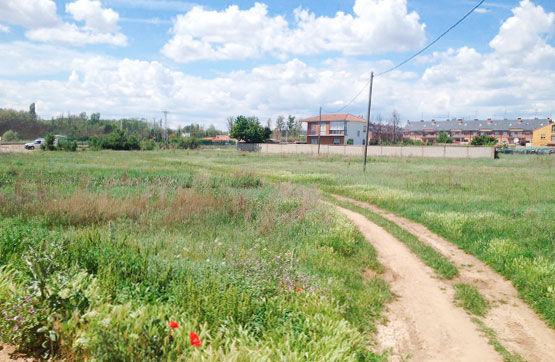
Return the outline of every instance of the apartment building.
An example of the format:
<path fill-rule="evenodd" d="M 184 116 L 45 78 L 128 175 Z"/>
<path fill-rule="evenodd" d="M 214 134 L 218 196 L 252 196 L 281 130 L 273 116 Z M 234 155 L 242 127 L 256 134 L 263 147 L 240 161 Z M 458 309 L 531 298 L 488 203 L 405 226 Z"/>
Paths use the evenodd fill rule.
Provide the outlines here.
<path fill-rule="evenodd" d="M 552 123 L 552 119 L 523 119 L 519 118 L 515 120 L 494 120 L 490 119 L 484 120 L 455 120 L 439 121 L 433 120 L 429 121 L 411 122 L 409 120 L 403 131 L 403 138 L 428 143 L 435 143 L 441 132 L 445 133 L 453 139 L 454 143 L 461 144 L 467 144 L 471 142 L 473 138 L 482 135 L 486 135 L 494 137 L 498 140 L 498 144 L 513 145 L 532 145 L 534 131 Z"/>
<path fill-rule="evenodd" d="M 317 116 L 305 119 L 301 121 L 307 123 L 307 144 L 318 144 L 318 138 L 320 138 L 320 144 L 327 145 L 363 145 L 366 137 L 366 121 L 364 118 L 355 116 L 351 114 L 323 114 L 321 117 Z"/>

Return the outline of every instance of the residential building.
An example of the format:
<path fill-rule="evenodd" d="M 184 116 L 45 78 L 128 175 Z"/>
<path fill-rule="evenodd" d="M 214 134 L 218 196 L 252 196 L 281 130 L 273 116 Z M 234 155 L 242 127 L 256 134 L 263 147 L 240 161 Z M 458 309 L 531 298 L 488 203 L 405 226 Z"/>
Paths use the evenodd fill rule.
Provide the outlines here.
<path fill-rule="evenodd" d="M 552 120 L 548 119 L 549 123 L 544 126 L 534 130 L 533 135 L 532 144 L 534 147 L 549 146 L 555 146 L 555 124 Z"/>
<path fill-rule="evenodd" d="M 366 137 L 366 125 L 367 121 L 364 118 L 355 116 L 351 114 L 323 114 L 321 117 L 317 116 L 305 119 L 301 121 L 307 123 L 307 144 L 318 144 L 318 139 L 320 136 L 320 144 L 325 145 L 363 145 Z"/>
<path fill-rule="evenodd" d="M 498 140 L 498 144 L 513 145 L 521 145 L 532 144 L 532 140 L 534 131 L 545 126 L 552 121 L 549 119 L 523 119 L 519 118 L 515 120 L 494 120 L 490 119 L 484 120 L 461 120 L 463 119 L 454 120 L 440 121 L 432 120 L 428 122 L 423 121 L 417 122 L 408 122 L 403 132 L 403 138 L 428 143 L 435 143 L 441 132 L 445 133 L 453 139 L 454 143 L 461 144 L 469 144 L 473 138 L 482 135 L 486 135 L 494 137 Z"/>

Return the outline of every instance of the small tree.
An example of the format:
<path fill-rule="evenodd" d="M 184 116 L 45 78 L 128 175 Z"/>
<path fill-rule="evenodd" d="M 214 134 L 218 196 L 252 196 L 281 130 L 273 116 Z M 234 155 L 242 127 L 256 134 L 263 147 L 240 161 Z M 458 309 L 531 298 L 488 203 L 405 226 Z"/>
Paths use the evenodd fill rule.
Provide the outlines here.
<path fill-rule="evenodd" d="M 497 144 L 498 142 L 496 138 L 488 135 L 479 135 L 481 136 L 474 137 L 471 142 L 471 145 L 476 146 L 493 146 Z"/>
<path fill-rule="evenodd" d="M 444 144 L 449 143 L 449 144 L 453 143 L 453 139 L 444 132 L 440 132 L 439 137 L 438 135 L 437 141 L 438 143 L 442 143 Z"/>
<path fill-rule="evenodd" d="M 9 130 L 5 132 L 2 137 L 2 141 L 9 142 L 19 141 L 19 136 L 17 132 L 12 130 Z"/>
<path fill-rule="evenodd" d="M 256 117 L 250 117 L 238 116 L 235 121 L 234 125 L 230 132 L 230 137 L 239 140 L 243 141 L 247 143 L 259 143 L 263 142 L 268 139 L 271 132 L 266 131 L 264 127 L 262 127 Z"/>
<path fill-rule="evenodd" d="M 286 126 L 285 123 L 284 116 L 281 115 L 277 117 L 276 122 L 276 128 L 278 131 L 280 138 L 283 134 L 283 130 L 284 130 Z"/>
<path fill-rule="evenodd" d="M 56 149 L 55 142 L 55 137 L 53 133 L 48 133 L 45 137 L 45 143 L 40 147 L 43 148 L 44 150 L 51 151 L 52 151 Z"/>

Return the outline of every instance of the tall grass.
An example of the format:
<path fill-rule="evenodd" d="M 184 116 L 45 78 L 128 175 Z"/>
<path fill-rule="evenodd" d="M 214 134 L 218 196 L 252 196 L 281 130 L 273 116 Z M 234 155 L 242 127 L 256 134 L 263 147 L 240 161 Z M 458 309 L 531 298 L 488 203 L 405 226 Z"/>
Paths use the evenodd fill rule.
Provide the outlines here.
<path fill-rule="evenodd" d="M 377 277 L 365 280 L 361 273 L 369 268 L 381 272 L 375 252 L 354 227 L 340 215 L 321 206 L 317 190 L 288 184 L 280 185 L 267 184 L 253 173 L 243 172 L 229 175 L 184 164 L 167 152 L 143 156 L 102 152 L 93 154 L 61 155 L 36 155 L 0 160 L 0 170 L 15 168 L 18 172 L 2 173 L 0 188 L 0 309 L 7 313 L 0 323 L 0 340 L 16 345 L 43 358 L 113 360 L 252 360 L 377 361 L 386 358 L 369 351 L 370 333 L 380 320 L 384 305 L 391 297 L 386 283 Z M 191 346 L 189 332 L 198 333 L 203 344 L 198 348 Z M 169 328 L 170 320 L 179 323 L 179 328 Z"/>

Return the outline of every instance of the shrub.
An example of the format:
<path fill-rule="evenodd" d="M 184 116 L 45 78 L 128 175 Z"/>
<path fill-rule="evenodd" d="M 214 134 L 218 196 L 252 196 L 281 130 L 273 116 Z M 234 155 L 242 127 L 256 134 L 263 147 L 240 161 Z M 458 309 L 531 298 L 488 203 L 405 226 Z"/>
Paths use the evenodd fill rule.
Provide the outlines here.
<path fill-rule="evenodd" d="M 140 150 L 141 146 L 139 140 L 134 136 L 128 136 L 122 129 L 117 129 L 110 134 L 100 137 L 93 136 L 89 141 L 89 146 L 93 149 L 97 150 L 101 149 L 122 150 Z"/>
<path fill-rule="evenodd" d="M 146 139 L 141 141 L 141 150 L 146 151 L 153 151 L 156 145 L 153 139 Z"/>
<path fill-rule="evenodd" d="M 55 141 L 55 137 L 53 133 L 48 133 L 45 137 L 45 141 L 43 145 L 41 145 L 41 149 L 49 151 L 53 151 L 56 150 Z"/>
<path fill-rule="evenodd" d="M 57 149 L 59 150 L 71 152 L 76 152 L 78 147 L 77 141 L 69 141 L 65 140 L 67 141 L 59 141 Z"/>
<path fill-rule="evenodd" d="M 238 116 L 233 126 L 230 131 L 230 137 L 239 140 L 243 141 L 247 143 L 261 143 L 267 140 L 270 136 L 270 132 L 260 125 L 260 123 L 257 118 L 253 117 Z"/>
<path fill-rule="evenodd" d="M 497 144 L 498 142 L 496 138 L 492 136 L 484 135 L 479 135 L 481 136 L 474 137 L 471 142 L 471 145 L 476 146 L 493 146 Z"/>
<path fill-rule="evenodd" d="M 12 130 L 9 130 L 5 132 L 2 137 L 2 141 L 9 142 L 19 141 L 19 136 L 17 132 Z"/>
<path fill-rule="evenodd" d="M 437 139 L 437 143 L 449 144 L 453 143 L 453 139 L 444 132 L 440 132 L 440 133 Z"/>
<path fill-rule="evenodd" d="M 200 146 L 200 142 L 197 138 L 191 137 L 188 137 L 184 138 L 180 138 L 178 142 L 178 147 L 182 149 L 196 149 Z"/>

